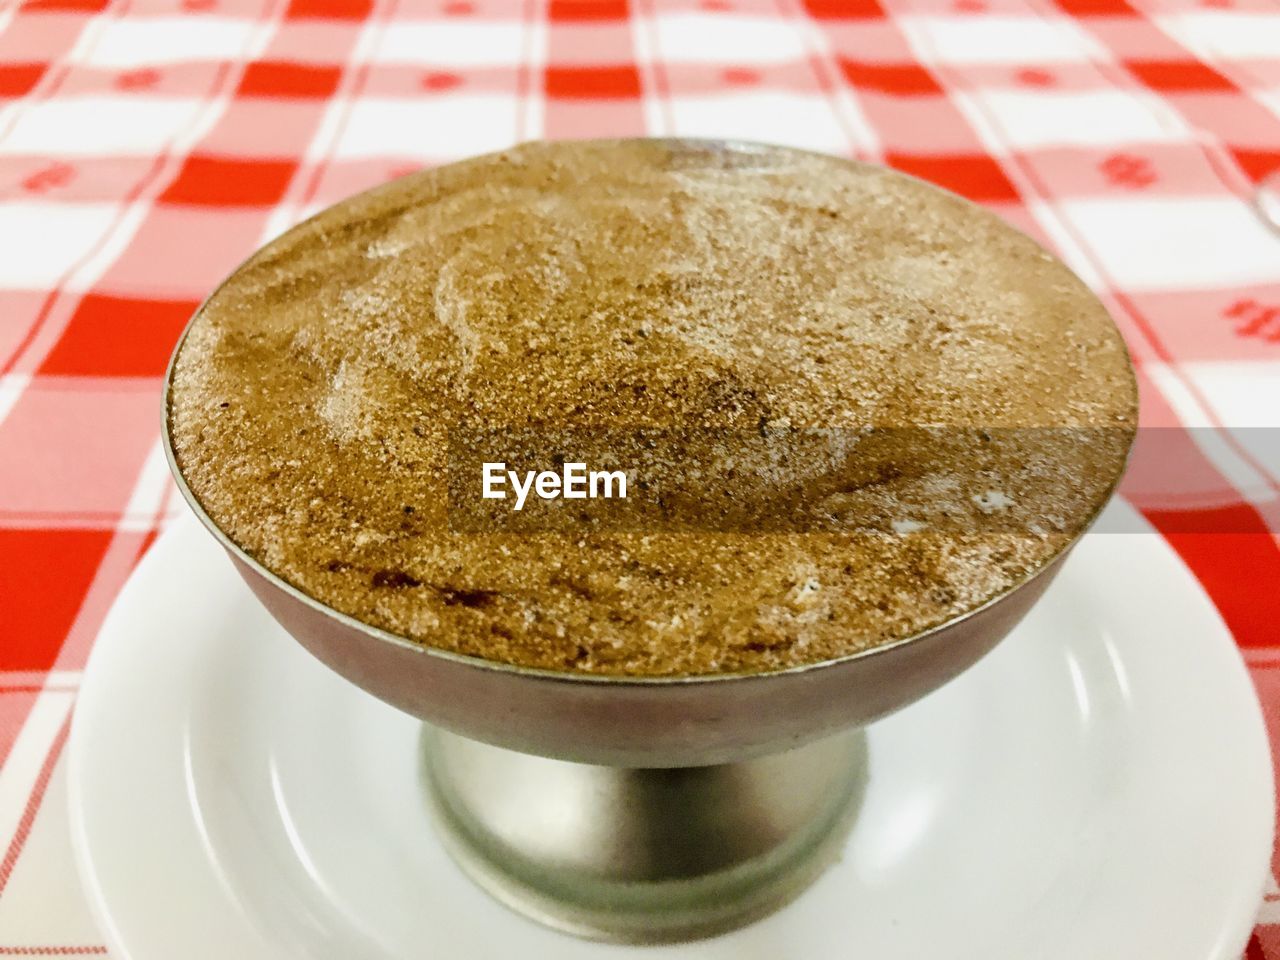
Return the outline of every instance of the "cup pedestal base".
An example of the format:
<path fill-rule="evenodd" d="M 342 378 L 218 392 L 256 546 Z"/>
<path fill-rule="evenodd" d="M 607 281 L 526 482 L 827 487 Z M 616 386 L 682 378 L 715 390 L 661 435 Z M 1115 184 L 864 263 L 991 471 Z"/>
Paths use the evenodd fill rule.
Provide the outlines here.
<path fill-rule="evenodd" d="M 805 890 L 838 855 L 859 806 L 866 777 L 865 737 L 854 731 L 766 757 L 715 766 L 635 769 L 580 764 L 510 751 L 428 727 L 424 734 L 424 774 L 441 836 L 452 857 L 486 891 L 511 908 L 545 925 L 586 938 L 628 943 L 674 942 L 722 933 L 767 915 Z"/>

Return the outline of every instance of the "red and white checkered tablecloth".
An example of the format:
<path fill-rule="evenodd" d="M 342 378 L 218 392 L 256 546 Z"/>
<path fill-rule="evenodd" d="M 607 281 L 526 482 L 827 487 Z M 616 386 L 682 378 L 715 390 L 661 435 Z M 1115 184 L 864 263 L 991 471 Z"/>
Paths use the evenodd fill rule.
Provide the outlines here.
<path fill-rule="evenodd" d="M 0 0 L 0 956 L 68 956 L 106 953 L 77 888 L 66 829 L 63 752 L 82 667 L 105 612 L 158 529 L 178 509 L 156 434 L 161 376 L 174 341 L 196 303 L 248 253 L 291 223 L 352 192 L 412 169 L 537 138 L 663 134 L 721 136 L 786 143 L 891 164 L 984 203 L 1059 253 L 1109 303 L 1139 366 L 1145 424 L 1184 431 L 1185 498 L 1162 496 L 1132 477 L 1125 491 L 1164 534 L 1208 590 L 1245 653 L 1267 712 L 1273 744 L 1280 744 L 1280 537 L 1280 465 L 1231 433 L 1237 427 L 1280 427 L 1280 243 L 1250 207 L 1254 182 L 1280 165 L 1280 0 L 376 0 Z M 1247 957 L 1280 960 L 1280 890 L 1272 880 Z M 1217 512 L 1227 533 L 1187 532 L 1187 504 Z"/>

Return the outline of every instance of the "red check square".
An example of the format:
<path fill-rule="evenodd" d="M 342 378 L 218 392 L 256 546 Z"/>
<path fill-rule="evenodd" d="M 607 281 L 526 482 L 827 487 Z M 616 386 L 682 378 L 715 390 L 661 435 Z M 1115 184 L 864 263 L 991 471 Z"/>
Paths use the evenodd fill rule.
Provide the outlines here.
<path fill-rule="evenodd" d="M 22 8 L 26 11 L 70 11 L 88 13 L 95 13 L 106 9 L 110 0 L 29 0 Z"/>
<path fill-rule="evenodd" d="M 173 346 L 198 304 L 193 301 L 162 301 L 120 298 L 90 293 L 83 298 L 62 335 L 42 365 L 41 373 L 55 375 L 112 376 L 146 377 L 163 375 Z"/>
<path fill-rule="evenodd" d="M 0 529 L 0 580 L 5 586 L 0 593 L 0 621 L 4 626 L 5 643 L 0 644 L 0 671 L 34 671 L 52 669 L 68 631 L 73 623 L 110 541 L 113 532 L 108 530 Z"/>
<path fill-rule="evenodd" d="M 15 97 L 25 95 L 34 87 L 44 73 L 45 66 L 41 64 L 5 64 L 0 66 L 0 96 L 9 97 Z"/>
<path fill-rule="evenodd" d="M 977 202 L 1002 202 L 1019 200 L 1019 194 L 997 163 L 989 157 L 980 155 L 958 156 L 924 156 L 890 153 L 885 160 L 892 166 L 902 171 L 929 181 Z"/>
<path fill-rule="evenodd" d="M 640 79 L 636 67 L 627 66 L 588 67 L 548 67 L 545 77 L 545 89 L 548 97 L 567 99 L 632 98 L 640 96 Z"/>
<path fill-rule="evenodd" d="M 1240 504 L 1213 510 L 1180 512 L 1172 510 L 1144 509 L 1143 513 L 1160 530 L 1201 582 L 1214 601 L 1240 647 L 1266 648 L 1274 644 L 1274 622 L 1266 606 L 1257 602 L 1256 592 L 1258 583 L 1275 583 L 1280 574 L 1280 555 L 1266 525 L 1252 505 Z M 1226 531 L 1207 536 L 1203 531 L 1208 529 Z M 1241 576 L 1241 571 L 1248 571 L 1251 576 Z"/>
<path fill-rule="evenodd" d="M 1207 65 L 1197 61 L 1128 61 L 1125 66 L 1145 84 L 1158 91 L 1182 92 L 1195 91 L 1235 91 L 1235 86 L 1228 79 Z"/>
<path fill-rule="evenodd" d="M 193 155 L 187 159 L 178 175 L 159 198 L 161 202 L 173 204 L 218 206 L 263 206 L 280 202 L 297 166 L 296 162 L 279 160 L 247 160 Z"/>
<path fill-rule="evenodd" d="M 878 0 L 802 0 L 805 9 L 813 18 L 827 20 L 880 18 L 884 17 L 884 11 Z"/>
<path fill-rule="evenodd" d="M 290 19 L 365 20 L 372 11 L 372 0 L 291 0 L 286 15 Z"/>
<path fill-rule="evenodd" d="M 1072 16 L 1136 16 L 1138 11 L 1126 0 L 1057 0 L 1058 7 Z"/>
<path fill-rule="evenodd" d="M 341 68 L 337 66 L 324 66 L 278 61 L 258 61 L 248 65 L 241 80 L 238 90 L 238 95 L 281 98 L 325 98 L 331 96 L 337 89 L 341 76 Z"/>
<path fill-rule="evenodd" d="M 549 0 L 548 17 L 552 22 L 563 21 L 622 20 L 627 19 L 629 12 L 628 0 Z"/>
<path fill-rule="evenodd" d="M 1273 174 L 1280 174 L 1280 150 L 1271 151 L 1234 149 L 1232 152 L 1241 167 L 1252 181 L 1256 183 Z"/>
<path fill-rule="evenodd" d="M 928 70 L 916 64 L 879 64 L 840 59 L 840 67 L 848 82 L 856 88 L 876 90 L 884 93 L 900 95 L 915 95 L 942 94 L 942 88 Z"/>

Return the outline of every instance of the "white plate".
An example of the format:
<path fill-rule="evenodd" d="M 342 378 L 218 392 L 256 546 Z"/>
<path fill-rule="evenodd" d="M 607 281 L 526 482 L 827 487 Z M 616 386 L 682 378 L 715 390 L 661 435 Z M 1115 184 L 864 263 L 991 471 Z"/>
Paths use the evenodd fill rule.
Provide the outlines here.
<path fill-rule="evenodd" d="M 210 536 L 184 518 L 146 556 L 102 629 L 79 698 L 70 753 L 71 806 L 77 858 L 112 952 L 130 960 L 262 958 L 571 960 L 639 955 L 747 960 L 765 957 L 986 960 L 1236 960 L 1251 927 L 1271 847 L 1273 779 L 1259 708 L 1231 637 L 1191 576 L 1156 535 L 1091 535 L 1082 543 L 1040 605 L 998 650 L 950 686 L 869 730 L 871 774 L 866 800 L 842 860 L 797 902 L 763 922 L 722 938 L 677 947 L 631 948 L 585 943 L 536 926 L 491 901 L 460 874 L 435 840 L 419 783 L 420 724 L 347 684 L 311 659 L 259 607 Z"/>

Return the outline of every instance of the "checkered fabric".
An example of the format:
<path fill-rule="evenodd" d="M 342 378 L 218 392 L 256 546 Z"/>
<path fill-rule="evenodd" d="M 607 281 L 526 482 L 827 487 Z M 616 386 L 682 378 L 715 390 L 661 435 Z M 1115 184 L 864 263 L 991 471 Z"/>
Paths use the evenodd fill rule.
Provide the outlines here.
<path fill-rule="evenodd" d="M 166 358 L 192 308 L 248 253 L 292 223 L 343 196 L 406 171 L 535 138 L 680 134 L 774 141 L 890 164 L 984 203 L 1058 252 L 1108 302 L 1139 366 L 1145 425 L 1169 427 L 1184 449 L 1181 494 L 1131 475 L 1125 492 L 1164 534 L 1207 590 L 1244 651 L 1266 709 L 1274 744 L 1280 742 L 1280 541 L 1280 465 L 1253 449 L 1233 428 L 1280 427 L 1280 243 L 1250 206 L 1254 183 L 1280 165 L 1280 0 L 328 0 L 35 0 L 0 3 L 0 957 L 105 954 L 76 885 L 63 809 L 63 749 L 82 667 L 104 614 L 141 555 L 177 506 L 158 443 L 159 389 Z M 1271 883 L 1247 957 L 1280 959 L 1280 888 Z M 1229 533 L 1188 532 L 1180 521 L 1190 504 L 1218 511 Z"/>

